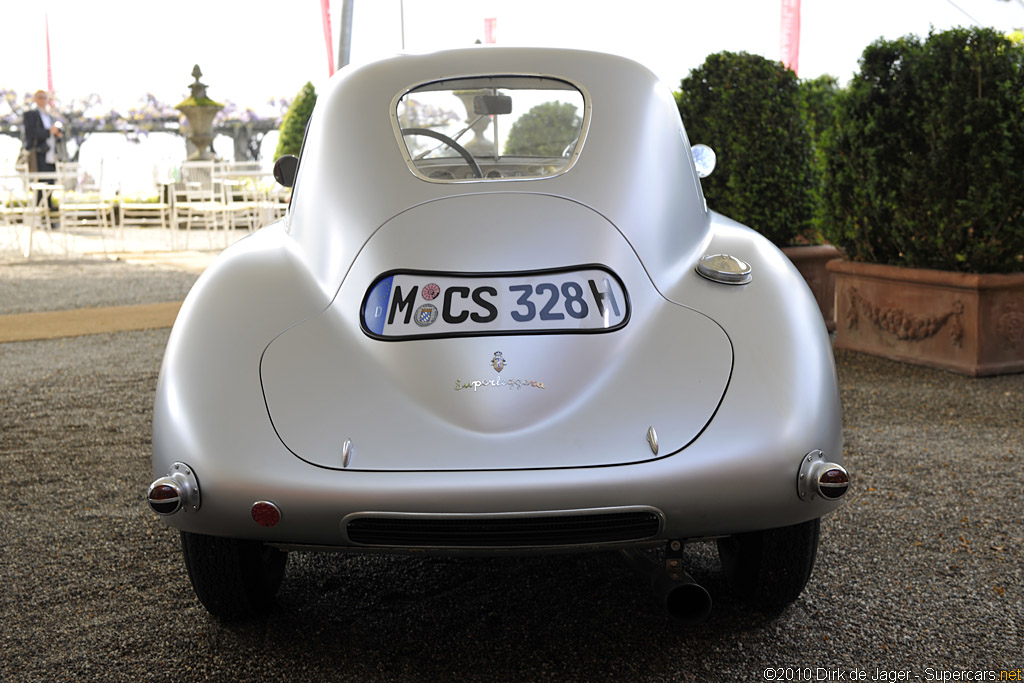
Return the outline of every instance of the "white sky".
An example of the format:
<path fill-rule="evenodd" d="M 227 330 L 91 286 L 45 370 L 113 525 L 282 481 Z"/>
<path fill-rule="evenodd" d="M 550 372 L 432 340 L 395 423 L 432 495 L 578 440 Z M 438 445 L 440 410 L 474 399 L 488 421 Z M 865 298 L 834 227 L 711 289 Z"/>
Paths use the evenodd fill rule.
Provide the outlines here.
<path fill-rule="evenodd" d="M 177 0 L 162 3 L 137 0 L 0 0 L 0 86 L 23 93 L 46 87 L 45 18 L 48 14 L 54 87 L 63 101 L 98 93 L 106 109 L 135 107 L 147 91 L 172 106 L 187 97 L 193 64 L 199 63 L 211 98 L 261 110 L 269 98 L 292 97 L 307 80 L 322 90 L 328 71 L 319 0 Z M 415 52 L 470 45 L 483 35 L 484 18 L 497 17 L 497 44 L 581 48 L 622 54 L 648 66 L 673 88 L 710 53 L 726 50 L 756 53 L 780 59 L 780 0 L 760 0 L 404 0 L 404 38 L 406 50 Z M 865 45 L 881 36 L 888 38 L 975 23 L 1006 32 L 1024 26 L 1024 1 L 990 0 L 803 0 L 799 75 L 805 78 L 830 73 L 845 83 L 857 69 L 857 61 Z M 402 51 L 401 0 L 354 0 L 352 62 L 368 61 Z M 332 0 L 333 47 L 336 53 L 342 0 Z"/>

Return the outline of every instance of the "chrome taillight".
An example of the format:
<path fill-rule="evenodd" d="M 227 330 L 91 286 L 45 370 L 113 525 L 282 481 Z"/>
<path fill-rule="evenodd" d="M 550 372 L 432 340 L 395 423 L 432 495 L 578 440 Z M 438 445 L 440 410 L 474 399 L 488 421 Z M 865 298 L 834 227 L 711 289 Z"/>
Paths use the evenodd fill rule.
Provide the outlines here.
<path fill-rule="evenodd" d="M 168 477 L 164 477 L 153 482 L 149 488 L 147 499 L 151 509 L 162 515 L 169 515 L 178 511 L 181 507 L 181 492 L 176 482 Z"/>
<path fill-rule="evenodd" d="M 172 465 L 170 472 L 166 476 L 159 478 L 150 484 L 147 494 L 147 501 L 152 510 L 161 515 L 170 515 L 182 510 L 187 511 L 198 511 L 201 502 L 198 479 L 191 467 L 183 463 L 177 462 Z"/>
<path fill-rule="evenodd" d="M 846 470 L 840 465 L 826 461 L 824 453 L 818 449 L 807 454 L 802 458 L 797 477 L 797 494 L 803 500 L 812 500 L 818 496 L 831 501 L 840 499 L 849 491 L 850 483 L 850 477 Z"/>
<path fill-rule="evenodd" d="M 820 495 L 828 499 L 833 500 L 839 499 L 848 492 L 850 481 L 848 473 L 843 467 L 832 464 L 830 465 L 826 464 L 820 471 L 816 479 L 817 490 Z"/>

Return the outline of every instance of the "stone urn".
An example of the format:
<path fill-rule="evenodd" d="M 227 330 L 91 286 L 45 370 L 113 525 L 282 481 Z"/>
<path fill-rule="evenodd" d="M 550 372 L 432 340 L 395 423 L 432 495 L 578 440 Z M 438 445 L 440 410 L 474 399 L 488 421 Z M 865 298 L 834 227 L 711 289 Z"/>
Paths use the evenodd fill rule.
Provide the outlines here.
<path fill-rule="evenodd" d="M 210 99 L 206 93 L 206 85 L 201 83 L 199 79 L 202 75 L 199 65 L 195 65 L 191 74 L 195 80 L 190 86 L 191 96 L 174 107 L 183 113 L 187 120 L 187 139 L 190 144 L 190 148 L 187 160 L 192 161 L 213 160 L 212 144 L 214 138 L 213 123 L 216 114 L 225 106 Z"/>
<path fill-rule="evenodd" d="M 491 116 L 481 116 L 475 113 L 474 106 L 475 96 L 488 94 L 488 90 L 460 90 L 453 93 L 462 101 L 467 113 L 466 124 L 471 127 L 474 137 L 467 142 L 461 143 L 464 148 L 475 156 L 485 156 L 494 154 L 494 143 L 488 139 L 485 133 L 491 122 Z"/>

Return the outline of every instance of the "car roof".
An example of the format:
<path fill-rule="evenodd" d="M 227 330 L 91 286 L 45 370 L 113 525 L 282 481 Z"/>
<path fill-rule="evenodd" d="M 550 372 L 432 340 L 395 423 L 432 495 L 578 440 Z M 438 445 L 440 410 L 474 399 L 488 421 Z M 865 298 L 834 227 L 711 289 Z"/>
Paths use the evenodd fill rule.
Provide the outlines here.
<path fill-rule="evenodd" d="M 706 231 L 706 208 L 689 149 L 689 143 L 670 90 L 643 64 L 615 55 L 579 50 L 487 46 L 420 54 L 403 54 L 368 64 L 348 66 L 335 74 L 317 100 L 304 143 L 288 229 L 311 249 L 329 252 L 343 242 L 361 244 L 386 220 L 419 204 L 461 194 L 504 191 L 534 192 L 559 196 L 590 207 L 613 222 L 638 252 L 649 252 L 652 264 L 662 260 L 667 268 L 674 256 L 657 257 L 659 250 L 675 254 Z M 591 119 L 584 146 L 572 170 L 556 177 L 512 183 L 434 184 L 414 175 L 403 157 L 391 118 L 396 101 L 412 88 L 435 80 L 497 74 L 539 75 L 568 81 L 584 92 Z"/>

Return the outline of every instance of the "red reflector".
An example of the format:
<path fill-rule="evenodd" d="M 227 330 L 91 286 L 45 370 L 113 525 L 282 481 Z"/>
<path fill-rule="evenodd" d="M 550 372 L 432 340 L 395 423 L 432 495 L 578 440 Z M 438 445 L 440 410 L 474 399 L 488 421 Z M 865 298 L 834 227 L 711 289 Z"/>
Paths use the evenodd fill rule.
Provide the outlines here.
<path fill-rule="evenodd" d="M 272 527 L 279 523 L 281 518 L 281 514 L 277 506 L 270 502 L 263 501 L 254 503 L 251 509 L 251 515 L 254 521 L 259 525 L 263 527 Z"/>

